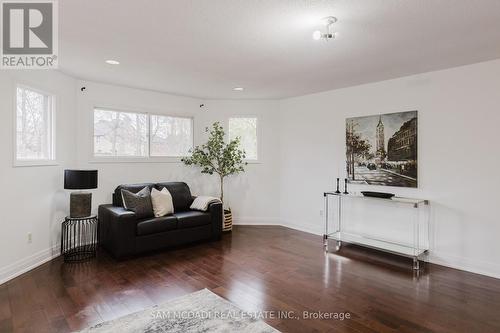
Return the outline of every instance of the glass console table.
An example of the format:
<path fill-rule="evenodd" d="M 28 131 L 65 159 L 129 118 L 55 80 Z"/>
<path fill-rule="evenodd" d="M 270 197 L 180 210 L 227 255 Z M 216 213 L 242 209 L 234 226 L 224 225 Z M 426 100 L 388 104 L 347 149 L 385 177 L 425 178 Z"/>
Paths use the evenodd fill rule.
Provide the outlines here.
<path fill-rule="evenodd" d="M 429 249 L 429 200 L 398 197 L 394 197 L 391 199 L 386 199 L 371 197 L 355 194 L 347 194 L 332 192 L 324 192 L 325 204 L 325 222 L 323 239 L 325 251 L 328 251 L 328 240 L 332 240 L 336 242 L 336 251 L 340 250 L 342 243 L 350 243 L 408 257 L 413 258 L 413 269 L 418 270 L 420 269 L 419 261 L 422 257 Z M 391 213 L 388 209 L 393 207 L 408 208 L 403 211 L 405 218 L 397 221 L 400 233 L 390 237 L 383 237 L 366 232 L 350 229 L 348 224 L 349 220 L 345 220 L 345 203 L 349 200 L 360 202 L 365 201 L 374 204 L 384 204 L 383 211 L 386 215 Z M 336 198 L 336 211 L 333 215 L 333 228 L 329 228 L 330 221 L 329 202 L 329 198 Z M 368 218 L 362 218 L 361 221 L 370 222 Z"/>

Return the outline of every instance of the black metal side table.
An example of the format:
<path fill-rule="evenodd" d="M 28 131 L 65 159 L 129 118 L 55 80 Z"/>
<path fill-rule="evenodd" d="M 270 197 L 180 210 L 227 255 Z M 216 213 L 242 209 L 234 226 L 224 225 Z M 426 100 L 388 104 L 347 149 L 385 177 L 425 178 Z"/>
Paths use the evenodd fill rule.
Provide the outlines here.
<path fill-rule="evenodd" d="M 63 255 L 65 262 L 81 262 L 92 258 L 96 256 L 98 241 L 98 220 L 96 215 L 79 218 L 72 218 L 67 216 L 62 224 L 61 239 L 61 255 Z"/>

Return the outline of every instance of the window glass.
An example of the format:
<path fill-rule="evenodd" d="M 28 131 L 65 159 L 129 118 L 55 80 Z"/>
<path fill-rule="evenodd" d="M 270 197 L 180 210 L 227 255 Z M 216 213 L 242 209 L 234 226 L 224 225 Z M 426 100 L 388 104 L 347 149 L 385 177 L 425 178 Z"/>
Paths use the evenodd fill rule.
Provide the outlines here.
<path fill-rule="evenodd" d="M 52 160 L 53 156 L 52 127 L 53 109 L 52 105 L 53 101 L 53 97 L 37 91 L 22 87 L 17 87 L 16 96 L 16 160 Z"/>
<path fill-rule="evenodd" d="M 229 118 L 229 136 L 230 140 L 240 136 L 241 147 L 245 151 L 247 160 L 258 160 L 258 146 L 257 123 L 257 118 L 253 117 L 239 117 L 235 118 Z"/>
<path fill-rule="evenodd" d="M 168 116 L 152 115 L 150 116 L 151 122 L 150 128 L 151 132 L 151 156 L 163 156 L 180 157 L 189 155 L 189 151 L 193 146 L 193 122 L 191 118 L 185 118 Z"/>
<path fill-rule="evenodd" d="M 148 123 L 146 114 L 98 109 L 94 109 L 94 156 L 101 156 L 138 157 L 144 157 L 148 156 Z"/>

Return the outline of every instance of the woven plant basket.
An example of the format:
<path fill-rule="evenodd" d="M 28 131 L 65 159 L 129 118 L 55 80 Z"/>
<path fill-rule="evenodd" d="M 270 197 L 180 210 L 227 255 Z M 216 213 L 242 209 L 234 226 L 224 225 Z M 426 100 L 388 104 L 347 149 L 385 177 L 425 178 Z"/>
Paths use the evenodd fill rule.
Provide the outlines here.
<path fill-rule="evenodd" d="M 227 232 L 232 230 L 232 212 L 229 210 L 224 210 L 224 215 L 223 228 L 223 232 Z"/>

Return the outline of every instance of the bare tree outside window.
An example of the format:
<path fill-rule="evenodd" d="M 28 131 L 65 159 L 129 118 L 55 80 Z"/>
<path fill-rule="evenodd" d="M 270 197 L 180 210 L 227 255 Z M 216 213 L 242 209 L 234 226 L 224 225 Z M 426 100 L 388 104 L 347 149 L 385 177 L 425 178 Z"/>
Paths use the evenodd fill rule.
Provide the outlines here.
<path fill-rule="evenodd" d="M 150 115 L 151 123 L 150 127 L 151 133 L 151 156 L 185 157 L 189 155 L 189 151 L 193 148 L 193 123 L 191 118 L 186 118 L 155 115 Z"/>
<path fill-rule="evenodd" d="M 99 109 L 94 109 L 94 156 L 139 157 L 146 157 L 148 154 L 148 135 L 147 116 L 146 114 L 115 111 Z"/>
<path fill-rule="evenodd" d="M 52 139 L 52 126 L 53 110 L 52 106 L 53 100 L 52 96 L 24 87 L 17 87 L 16 94 L 16 160 L 49 160 L 53 159 Z"/>

